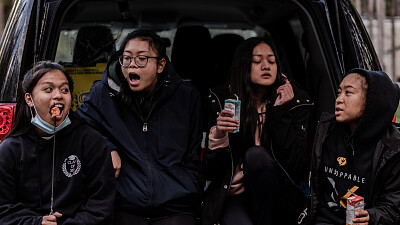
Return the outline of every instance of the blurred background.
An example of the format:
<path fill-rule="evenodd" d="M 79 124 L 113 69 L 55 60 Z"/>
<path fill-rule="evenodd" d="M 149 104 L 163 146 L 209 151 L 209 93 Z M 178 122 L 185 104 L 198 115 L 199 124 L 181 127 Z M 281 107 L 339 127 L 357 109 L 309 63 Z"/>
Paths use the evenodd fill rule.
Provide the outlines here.
<path fill-rule="evenodd" d="M 381 63 L 384 71 L 390 76 L 394 82 L 400 82 L 400 8 L 400 0 L 352 0 L 362 18 L 371 38 Z"/>
<path fill-rule="evenodd" d="M 360 14 L 369 33 L 379 58 L 382 65 L 383 70 L 391 77 L 394 82 L 400 82 L 400 0 L 351 0 Z M 0 0 L 0 36 L 2 33 L 13 4 L 16 0 Z"/>
<path fill-rule="evenodd" d="M 13 4 L 15 0 L 0 0 L 0 36 L 2 33 L 7 20 L 9 14 L 11 10 Z"/>

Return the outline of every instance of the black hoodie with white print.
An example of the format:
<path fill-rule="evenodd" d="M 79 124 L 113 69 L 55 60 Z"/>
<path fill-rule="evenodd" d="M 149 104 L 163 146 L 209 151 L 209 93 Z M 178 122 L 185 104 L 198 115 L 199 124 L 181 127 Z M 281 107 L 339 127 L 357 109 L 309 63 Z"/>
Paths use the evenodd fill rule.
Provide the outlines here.
<path fill-rule="evenodd" d="M 71 124 L 56 133 L 54 173 L 54 211 L 63 214 L 57 220 L 57 225 L 112 225 L 114 201 L 116 190 L 114 172 L 110 152 L 106 143 L 100 135 L 74 114 L 70 113 Z M 50 214 L 51 197 L 53 145 L 53 136 L 47 140 L 37 135 L 32 126 L 28 132 L 18 136 L 9 137 L 3 140 L 0 147 L 0 225 L 37 225 L 42 224 L 42 217 Z"/>

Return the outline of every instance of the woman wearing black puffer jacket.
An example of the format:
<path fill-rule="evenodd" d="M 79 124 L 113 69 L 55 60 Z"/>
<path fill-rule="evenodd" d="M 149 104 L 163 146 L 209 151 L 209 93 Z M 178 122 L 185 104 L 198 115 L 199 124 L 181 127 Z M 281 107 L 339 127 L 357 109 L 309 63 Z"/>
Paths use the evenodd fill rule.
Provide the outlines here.
<path fill-rule="evenodd" d="M 161 38 L 154 31 L 146 29 L 138 29 L 128 34 L 122 42 L 120 50 L 112 56 L 104 73 L 101 81 L 94 84 L 84 104 L 79 107 L 77 112 L 88 121 L 97 130 L 101 133 L 112 151 L 113 161 L 116 170 L 117 182 L 117 193 L 115 211 L 115 224 L 121 225 L 142 224 L 162 224 L 187 225 L 196 223 L 202 188 L 200 155 L 201 151 L 200 114 L 200 95 L 193 86 L 182 80 L 172 67 L 166 55 L 166 48 Z"/>

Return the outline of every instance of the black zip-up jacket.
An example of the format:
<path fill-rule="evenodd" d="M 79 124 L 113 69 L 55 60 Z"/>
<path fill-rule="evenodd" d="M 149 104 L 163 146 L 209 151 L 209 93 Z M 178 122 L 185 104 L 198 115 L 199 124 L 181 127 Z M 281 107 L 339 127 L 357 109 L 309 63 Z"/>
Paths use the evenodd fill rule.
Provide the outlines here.
<path fill-rule="evenodd" d="M 57 218 L 57 224 L 62 225 L 111 225 L 113 218 L 113 210 L 116 190 L 114 172 L 108 147 L 100 135 L 81 120 L 70 114 L 71 124 L 56 133 L 55 175 L 54 190 L 54 212 L 60 212 L 62 217 Z M 49 215 L 50 211 L 52 168 L 53 138 L 46 140 L 38 136 L 34 130 L 33 127 L 26 133 L 19 136 L 6 138 L 0 145 L 0 225 L 37 225 L 41 224 L 43 216 Z"/>
<path fill-rule="evenodd" d="M 370 219 L 369 224 L 376 224 L 385 225 L 400 224 L 400 132 L 391 122 L 399 101 L 399 87 L 393 83 L 385 73 L 376 71 L 369 71 L 362 69 L 354 69 L 348 73 L 358 73 L 365 77 L 368 84 L 367 98 L 364 111 L 352 135 L 355 158 L 359 154 L 363 154 L 362 150 L 371 146 L 377 146 L 373 148 L 372 168 L 370 182 L 367 194 L 364 198 L 366 203 L 365 208 L 369 213 Z M 311 196 L 309 208 L 305 209 L 299 218 L 299 223 L 306 224 L 312 224 L 316 213 L 320 206 L 321 192 L 321 185 L 318 171 L 320 170 L 322 152 L 324 151 L 323 144 L 329 136 L 331 130 L 334 129 L 336 121 L 334 115 L 327 114 L 323 114 L 317 128 L 313 146 L 310 181 L 311 185 Z"/>
<path fill-rule="evenodd" d="M 78 108 L 77 112 L 89 121 L 91 125 L 103 135 L 111 149 L 117 151 L 121 158 L 122 167 L 117 182 L 117 190 L 116 209 L 122 211 L 137 215 L 156 219 L 181 214 L 193 214 L 199 208 L 201 191 L 200 172 L 201 135 L 200 130 L 200 95 L 190 84 L 183 82 L 170 66 L 169 61 L 166 68 L 168 72 L 161 81 L 155 103 L 148 109 L 148 118 L 140 115 L 138 105 L 134 103 L 130 106 L 120 105 L 116 97 L 118 93 L 118 81 L 115 80 L 118 64 L 117 57 L 114 56 L 110 61 L 101 80 L 93 85 L 90 92 L 83 105 Z"/>
<path fill-rule="evenodd" d="M 292 84 L 294 89 L 295 97 L 287 104 L 280 106 L 267 106 L 266 113 L 266 119 L 267 129 L 271 129 L 272 139 L 272 143 L 262 143 L 270 151 L 277 161 L 285 175 L 285 183 L 282 187 L 288 198 L 283 198 L 287 219 L 289 211 L 298 212 L 302 209 L 305 200 L 305 196 L 298 186 L 300 182 L 306 180 L 307 168 L 306 163 L 307 131 L 310 121 L 313 109 L 313 103 L 308 97 L 306 93 Z M 226 198 L 229 190 L 234 170 L 240 156 L 238 154 L 243 151 L 239 147 L 236 135 L 229 133 L 229 139 L 230 143 L 228 147 L 219 149 L 211 150 L 207 149 L 203 157 L 203 165 L 206 179 L 211 181 L 205 192 L 205 195 L 202 206 L 202 224 L 206 225 L 211 224 L 217 224 Z M 224 100 L 229 98 L 229 89 L 225 86 L 224 88 L 212 89 L 208 95 L 210 106 L 209 127 L 215 125 L 215 120 L 223 108 Z M 297 214 L 291 217 L 297 217 Z"/>

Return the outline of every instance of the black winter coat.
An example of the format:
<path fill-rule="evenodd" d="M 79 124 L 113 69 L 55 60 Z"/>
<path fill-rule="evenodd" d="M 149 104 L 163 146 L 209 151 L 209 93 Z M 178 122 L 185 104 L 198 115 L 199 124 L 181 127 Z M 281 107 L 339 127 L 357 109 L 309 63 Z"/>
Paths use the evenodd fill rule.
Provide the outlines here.
<path fill-rule="evenodd" d="M 121 158 L 122 162 L 120 175 L 117 179 L 117 190 L 116 209 L 137 215 L 156 219 L 169 216 L 185 213 L 193 214 L 199 208 L 202 185 L 200 177 L 201 166 L 200 161 L 201 145 L 200 120 L 200 94 L 189 84 L 183 81 L 173 70 L 168 61 L 166 70 L 170 72 L 164 75 L 158 96 L 153 107 L 149 111 L 148 119 L 142 118 L 138 112 L 140 110 L 136 104 L 126 105 L 121 105 L 116 97 L 119 86 L 113 85 L 116 73 L 118 65 L 115 56 L 109 63 L 101 80 L 93 85 L 90 92 L 83 105 L 78 108 L 77 112 L 89 121 L 91 125 L 103 135 L 111 149 L 117 151 Z"/>
<path fill-rule="evenodd" d="M 285 179 L 283 187 L 283 194 L 285 195 L 282 199 L 284 208 L 286 216 L 282 219 L 288 218 L 288 211 L 292 219 L 297 217 L 304 204 L 305 196 L 298 186 L 300 182 L 306 180 L 307 168 L 306 162 L 307 150 L 307 130 L 310 123 L 311 116 L 313 109 L 313 104 L 305 92 L 299 89 L 293 84 L 295 96 L 293 100 L 287 104 L 280 106 L 267 106 L 266 113 L 266 128 L 271 129 L 272 139 L 271 143 L 262 143 L 262 145 L 270 151 L 277 161 L 285 175 Z M 205 178 L 211 182 L 206 190 L 202 206 L 202 225 L 217 224 L 226 198 L 229 190 L 235 167 L 239 159 L 239 152 L 243 152 L 236 134 L 229 133 L 229 137 L 230 143 L 228 147 L 219 149 L 211 150 L 207 149 L 203 159 L 203 165 L 205 173 Z M 209 127 L 214 126 L 219 113 L 223 108 L 224 100 L 229 98 L 229 89 L 226 87 L 222 89 L 213 89 L 208 96 L 211 110 L 209 118 Z"/>
<path fill-rule="evenodd" d="M 54 192 L 54 212 L 60 212 L 63 216 L 57 219 L 57 225 L 112 225 L 114 201 L 116 192 L 114 172 L 108 147 L 100 135 L 87 125 L 83 120 L 76 118 L 70 114 L 71 124 L 56 133 L 55 175 Z M 0 225 L 40 225 L 43 217 L 50 213 L 52 166 L 53 138 L 46 140 L 38 136 L 32 127 L 28 132 L 19 136 L 6 138 L 0 145 Z"/>

